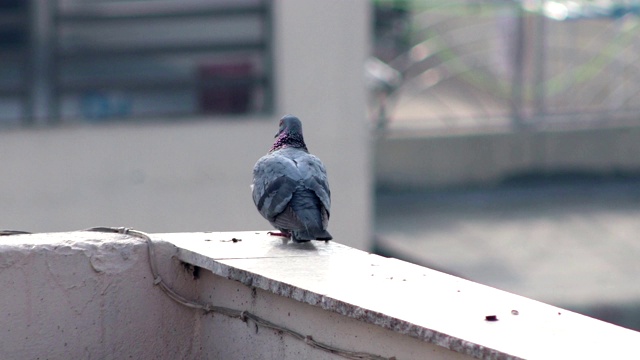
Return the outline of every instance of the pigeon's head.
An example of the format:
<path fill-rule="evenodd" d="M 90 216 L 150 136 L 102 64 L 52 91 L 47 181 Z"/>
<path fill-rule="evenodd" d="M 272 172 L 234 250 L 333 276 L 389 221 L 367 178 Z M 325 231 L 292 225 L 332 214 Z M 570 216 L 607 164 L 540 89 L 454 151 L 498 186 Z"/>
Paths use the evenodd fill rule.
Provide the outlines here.
<path fill-rule="evenodd" d="M 306 145 L 303 137 L 301 121 L 296 117 L 292 115 L 286 115 L 279 121 L 279 129 L 275 136 L 276 139 L 270 151 L 271 152 L 287 147 L 291 147 L 300 148 L 307 151 Z"/>
<path fill-rule="evenodd" d="M 280 136 L 284 133 L 291 134 L 299 134 L 302 138 L 302 125 L 300 120 L 296 117 L 292 115 L 286 115 L 280 119 L 279 125 L 279 129 L 275 136 L 276 138 Z"/>

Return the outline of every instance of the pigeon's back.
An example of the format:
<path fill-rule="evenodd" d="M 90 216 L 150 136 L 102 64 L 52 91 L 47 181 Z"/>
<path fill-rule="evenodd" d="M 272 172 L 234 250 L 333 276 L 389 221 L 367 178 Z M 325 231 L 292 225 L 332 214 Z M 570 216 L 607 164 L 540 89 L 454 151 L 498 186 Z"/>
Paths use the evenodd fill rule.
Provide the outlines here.
<path fill-rule="evenodd" d="M 330 212 L 330 191 L 325 168 L 321 161 L 315 156 L 308 153 L 305 147 L 284 147 L 276 149 L 259 159 L 253 170 L 253 178 L 252 191 L 253 200 L 260 213 L 264 217 L 274 226 L 297 241 L 318 240 L 331 240 L 331 235 L 326 231 Z"/>

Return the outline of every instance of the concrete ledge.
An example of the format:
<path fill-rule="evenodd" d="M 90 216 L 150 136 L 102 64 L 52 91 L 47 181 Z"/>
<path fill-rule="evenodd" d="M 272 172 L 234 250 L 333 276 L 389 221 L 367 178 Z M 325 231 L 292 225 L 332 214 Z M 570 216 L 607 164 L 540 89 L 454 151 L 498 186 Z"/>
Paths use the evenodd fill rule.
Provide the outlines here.
<path fill-rule="evenodd" d="M 469 356 L 488 359 L 629 358 L 635 353 L 634 345 L 640 341 L 639 333 L 538 302 L 398 260 L 370 254 L 333 242 L 287 243 L 261 232 L 153 234 L 156 261 L 162 281 L 184 297 L 199 303 L 232 309 L 238 314 L 249 312 L 279 326 L 271 327 L 259 324 L 251 317 L 233 316 L 217 311 L 209 312 L 184 306 L 172 300 L 156 286 L 150 269 L 146 243 L 142 239 L 126 235 L 89 232 L 0 236 L 0 333 L 0 347 L 7 358 L 135 358 L 180 359 L 222 358 L 227 359 L 332 359 L 340 356 L 308 345 L 311 339 L 335 348 L 369 354 L 363 358 L 433 359 L 461 359 Z M 306 336 L 298 340 L 279 329 L 291 329 Z"/>
<path fill-rule="evenodd" d="M 622 358 L 633 353 L 632 344 L 640 340 L 639 333 L 532 300 L 395 259 L 382 257 L 346 247 L 334 242 L 325 243 L 287 244 L 262 232 L 182 234 L 158 234 L 154 238 L 172 243 L 178 248 L 177 257 L 182 260 L 210 270 L 215 274 L 283 297 L 293 299 L 335 313 L 371 324 L 476 358 L 516 358 L 539 359 L 568 358 Z M 498 321 L 488 321 L 486 316 L 495 316 Z"/>

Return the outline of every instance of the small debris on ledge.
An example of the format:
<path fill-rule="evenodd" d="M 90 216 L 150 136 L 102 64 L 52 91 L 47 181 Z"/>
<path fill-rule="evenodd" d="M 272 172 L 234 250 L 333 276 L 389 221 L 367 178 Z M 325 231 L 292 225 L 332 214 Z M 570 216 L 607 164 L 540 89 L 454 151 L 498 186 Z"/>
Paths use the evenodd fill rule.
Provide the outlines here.
<path fill-rule="evenodd" d="M 487 315 L 485 318 L 486 321 L 498 321 L 498 319 L 496 315 Z"/>

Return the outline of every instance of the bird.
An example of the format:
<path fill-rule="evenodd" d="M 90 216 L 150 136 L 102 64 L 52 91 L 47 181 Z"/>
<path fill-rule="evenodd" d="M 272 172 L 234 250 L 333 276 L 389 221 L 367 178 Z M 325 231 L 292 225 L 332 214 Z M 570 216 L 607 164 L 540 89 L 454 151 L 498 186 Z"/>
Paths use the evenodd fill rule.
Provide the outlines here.
<path fill-rule="evenodd" d="M 328 241 L 333 239 L 332 235 L 327 231 L 331 205 L 329 184 L 325 167 L 319 158 L 309 153 L 303 137 L 302 126 L 300 119 L 292 115 L 286 115 L 280 119 L 278 131 L 275 136 L 275 141 L 267 154 L 259 159 L 253 168 L 252 195 L 253 201 L 261 215 L 270 222 L 270 224 L 281 232 L 270 234 L 285 237 L 297 242 L 307 242 L 311 240 L 321 240 Z"/>

